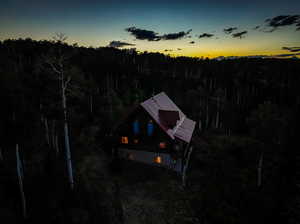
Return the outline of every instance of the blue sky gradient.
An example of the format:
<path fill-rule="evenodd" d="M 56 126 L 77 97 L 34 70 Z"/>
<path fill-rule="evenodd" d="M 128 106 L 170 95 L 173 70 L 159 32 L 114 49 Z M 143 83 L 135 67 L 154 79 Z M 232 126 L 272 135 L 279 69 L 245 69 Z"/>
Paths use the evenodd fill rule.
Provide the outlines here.
<path fill-rule="evenodd" d="M 138 51 L 157 51 L 162 52 L 166 49 L 173 50 L 167 53 L 174 55 L 199 56 L 209 57 L 237 55 L 272 54 L 285 53 L 281 48 L 285 46 L 292 47 L 300 46 L 300 31 L 296 31 L 295 26 L 284 26 L 271 33 L 263 32 L 259 30 L 252 30 L 255 26 L 264 24 L 265 19 L 281 15 L 300 15 L 300 1 L 296 0 L 284 1 L 255 0 L 249 1 L 225 0 L 193 1 L 189 0 L 181 1 L 176 0 L 170 1 L 161 0 L 141 1 L 112 0 L 108 1 L 85 0 L 54 0 L 50 1 L 36 0 L 5 0 L 1 3 L 0 12 L 0 40 L 11 38 L 24 38 L 28 37 L 39 40 L 44 39 L 51 39 L 55 32 L 61 32 L 67 34 L 69 43 L 76 43 L 80 45 L 97 47 L 106 46 L 112 41 L 121 41 L 134 44 Z M 186 37 L 181 39 L 156 41 L 138 40 L 124 29 L 132 26 L 142 29 L 154 31 L 161 35 L 171 33 L 175 33 L 192 29 L 191 38 Z M 239 32 L 244 30 L 249 31 L 244 38 L 234 38 L 230 35 L 226 35 L 222 30 L 228 27 L 237 27 Z M 215 35 L 210 38 L 197 38 L 201 33 L 210 33 Z M 196 44 L 189 44 L 192 40 Z"/>

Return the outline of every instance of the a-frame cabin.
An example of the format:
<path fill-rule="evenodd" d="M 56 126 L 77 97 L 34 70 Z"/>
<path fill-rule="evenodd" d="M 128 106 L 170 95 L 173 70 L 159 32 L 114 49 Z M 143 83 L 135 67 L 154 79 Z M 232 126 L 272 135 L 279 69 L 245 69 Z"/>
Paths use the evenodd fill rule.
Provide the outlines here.
<path fill-rule="evenodd" d="M 174 171 L 180 174 L 184 177 L 190 154 L 192 150 L 191 141 L 196 122 L 188 118 L 164 92 L 158 94 L 141 103 L 130 112 L 126 117 L 115 129 L 114 136 L 117 141 L 114 148 L 115 152 L 114 154 L 121 158 L 147 164 L 166 168 Z"/>

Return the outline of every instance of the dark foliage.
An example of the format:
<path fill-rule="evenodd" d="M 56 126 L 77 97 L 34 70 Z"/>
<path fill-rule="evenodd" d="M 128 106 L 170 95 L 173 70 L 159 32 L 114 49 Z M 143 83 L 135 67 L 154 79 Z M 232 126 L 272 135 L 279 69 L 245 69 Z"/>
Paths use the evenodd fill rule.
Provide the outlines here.
<path fill-rule="evenodd" d="M 124 111 L 154 94 L 165 91 L 189 117 L 198 122 L 193 141 L 195 148 L 191 163 L 188 187 L 183 196 L 179 194 L 170 195 L 174 191 L 167 189 L 164 194 L 166 198 L 166 214 L 172 214 L 174 204 L 172 200 L 183 201 L 194 218 L 189 222 L 182 216 L 170 216 L 161 223 L 262 223 L 278 221 L 291 224 L 299 222 L 299 201 L 300 165 L 299 143 L 296 135 L 299 122 L 300 84 L 300 64 L 298 59 L 251 59 L 245 58 L 221 61 L 195 58 L 181 57 L 174 58 L 158 53 L 138 53 L 134 50 L 121 50 L 113 48 L 86 48 L 75 45 L 71 46 L 60 42 L 24 40 L 20 39 L 0 41 L 0 97 L 1 101 L 0 134 L 0 145 L 2 157 L 0 161 L 0 219 L 5 223 L 125 223 L 127 212 L 122 210 L 122 187 L 130 181 L 120 186 L 118 174 L 109 171 L 109 159 L 106 159 L 111 144 L 105 141 Z M 70 139 L 75 171 L 75 191 L 70 191 L 67 184 L 66 164 L 64 159 L 63 120 L 60 93 L 60 83 L 54 75 L 52 68 L 46 63 L 47 59 L 57 57 L 57 52 L 62 52 L 66 59 L 65 72 L 72 77 L 70 89 L 68 93 L 68 119 L 70 127 Z M 24 166 L 24 188 L 27 199 L 28 217 L 24 220 L 21 213 L 21 205 L 16 170 L 15 144 L 19 144 L 22 159 Z M 138 39 L 158 40 L 157 33 L 132 27 L 127 29 Z M 257 187 L 257 166 L 263 154 L 262 185 Z M 166 180 L 158 179 L 159 171 L 154 181 L 161 181 L 157 189 L 151 188 L 147 193 L 166 188 Z M 151 179 L 153 175 L 143 171 L 144 178 Z M 228 28 L 223 31 L 231 34 L 236 28 Z M 134 175 L 142 171 L 131 169 Z"/>

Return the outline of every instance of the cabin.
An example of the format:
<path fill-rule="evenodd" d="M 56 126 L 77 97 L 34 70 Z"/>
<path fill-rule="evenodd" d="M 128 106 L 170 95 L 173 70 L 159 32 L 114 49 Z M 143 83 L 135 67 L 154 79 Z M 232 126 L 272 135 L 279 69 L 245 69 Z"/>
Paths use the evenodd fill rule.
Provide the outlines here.
<path fill-rule="evenodd" d="M 114 138 L 116 142 L 114 147 L 115 153 L 119 158 L 133 161 L 164 168 L 171 170 L 179 174 L 184 175 L 192 149 L 191 141 L 196 122 L 188 118 L 164 92 L 162 92 L 148 99 L 132 109 L 119 124 L 115 127 L 114 134 Z"/>

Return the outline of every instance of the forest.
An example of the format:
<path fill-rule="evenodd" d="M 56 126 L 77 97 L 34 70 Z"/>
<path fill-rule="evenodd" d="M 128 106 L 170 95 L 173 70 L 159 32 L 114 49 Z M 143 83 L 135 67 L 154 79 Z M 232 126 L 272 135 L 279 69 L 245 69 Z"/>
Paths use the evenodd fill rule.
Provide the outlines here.
<path fill-rule="evenodd" d="M 0 133 L 0 223 L 113 223 L 117 224 L 134 223 L 188 224 L 249 223 L 282 223 L 293 224 L 300 223 L 300 156 L 297 132 L 300 110 L 300 60 L 295 58 L 286 59 L 270 58 L 243 58 L 216 60 L 205 58 L 173 57 L 159 53 L 138 52 L 134 49 L 119 49 L 108 47 L 93 48 L 67 44 L 63 35 L 53 40 L 9 39 L 0 42 L 0 96 L 1 100 Z M 192 141 L 194 148 L 187 174 L 187 186 L 183 188 L 179 177 L 169 171 L 138 164 L 123 164 L 117 169 L 111 165 L 110 145 L 108 140 L 115 125 L 127 110 L 161 91 L 165 92 L 190 118 L 197 122 Z"/>

